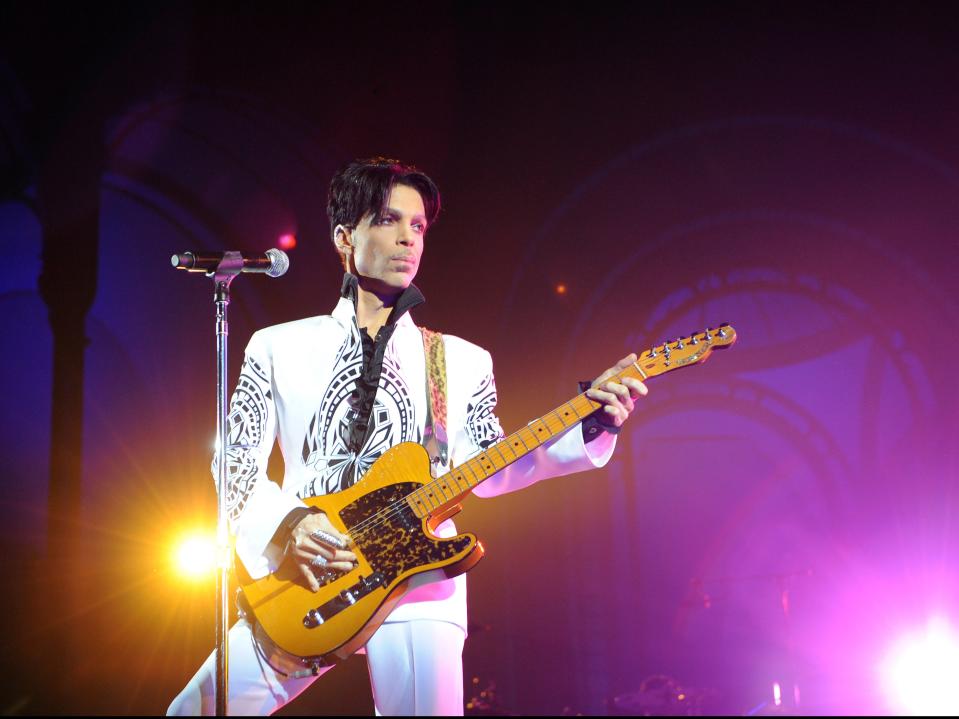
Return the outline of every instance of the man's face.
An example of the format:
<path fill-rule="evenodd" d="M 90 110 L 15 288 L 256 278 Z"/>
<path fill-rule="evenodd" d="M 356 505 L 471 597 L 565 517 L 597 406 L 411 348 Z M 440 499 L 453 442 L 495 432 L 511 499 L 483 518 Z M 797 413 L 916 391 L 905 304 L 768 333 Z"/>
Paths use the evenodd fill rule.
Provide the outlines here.
<path fill-rule="evenodd" d="M 424 204 L 418 191 L 406 185 L 397 184 L 393 187 L 386 206 L 378 220 L 367 214 L 355 229 L 348 235 L 352 249 L 349 262 L 351 271 L 358 276 L 365 287 L 378 294 L 395 294 L 408 287 L 416 275 L 423 250 L 424 238 L 427 227 Z"/>

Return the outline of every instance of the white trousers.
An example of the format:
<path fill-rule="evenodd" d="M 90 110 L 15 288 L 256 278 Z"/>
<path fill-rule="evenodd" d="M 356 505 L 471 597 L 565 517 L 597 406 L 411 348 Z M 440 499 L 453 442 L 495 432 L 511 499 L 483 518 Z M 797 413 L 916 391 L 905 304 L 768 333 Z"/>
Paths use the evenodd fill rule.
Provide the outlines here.
<path fill-rule="evenodd" d="M 367 643 L 366 648 L 376 715 L 463 716 L 463 696 L 462 653 L 466 633 L 458 626 L 444 621 L 415 620 L 384 623 Z M 294 699 L 329 668 L 323 668 L 318 676 L 290 679 L 273 670 L 256 649 L 250 624 L 242 617 L 229 631 L 229 687 L 228 710 L 231 715 L 269 715 Z M 167 715 L 193 716 L 214 714 L 215 651 L 170 705 Z"/>

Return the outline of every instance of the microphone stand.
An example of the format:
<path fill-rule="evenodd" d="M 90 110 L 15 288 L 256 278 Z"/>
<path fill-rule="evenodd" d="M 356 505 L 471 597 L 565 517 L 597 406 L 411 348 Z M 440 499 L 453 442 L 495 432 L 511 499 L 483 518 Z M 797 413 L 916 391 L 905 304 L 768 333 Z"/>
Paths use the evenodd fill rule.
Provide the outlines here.
<path fill-rule="evenodd" d="M 217 366 L 216 389 L 217 412 L 216 417 L 217 439 L 217 487 L 218 491 L 217 512 L 217 560 L 215 630 L 215 716 L 226 716 L 228 707 L 228 625 L 229 619 L 228 586 L 232 560 L 230 548 L 227 509 L 227 468 L 226 459 L 227 437 L 227 401 L 228 307 L 230 300 L 230 283 L 243 269 L 243 258 L 240 252 L 225 252 L 215 271 L 207 274 L 215 282 L 214 299 L 216 314 L 216 362 Z"/>
<path fill-rule="evenodd" d="M 227 488 L 227 407 L 228 307 L 230 300 L 230 284 L 237 275 L 244 271 L 264 273 L 271 277 L 281 276 L 289 268 L 289 259 L 283 251 L 273 248 L 261 256 L 244 258 L 240 251 L 225 251 L 221 253 L 188 252 L 172 255 L 171 262 L 174 268 L 203 273 L 214 281 L 214 299 L 216 314 L 216 399 L 217 403 L 216 420 L 217 435 L 216 450 L 217 484 L 217 561 L 215 631 L 215 702 L 216 716 L 226 716 L 228 707 L 228 630 L 229 612 L 228 595 L 229 577 L 233 562 L 227 512 L 228 495 Z"/>

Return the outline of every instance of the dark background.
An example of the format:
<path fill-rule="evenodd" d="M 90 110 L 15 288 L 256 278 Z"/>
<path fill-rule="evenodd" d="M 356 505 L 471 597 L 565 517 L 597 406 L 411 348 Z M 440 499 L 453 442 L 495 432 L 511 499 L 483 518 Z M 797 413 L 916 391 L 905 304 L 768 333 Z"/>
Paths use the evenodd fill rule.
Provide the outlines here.
<path fill-rule="evenodd" d="M 347 159 L 382 153 L 416 163 L 439 183 L 445 203 L 417 281 L 429 300 L 415 319 L 489 348 L 495 358 L 503 427 L 509 432 L 573 395 L 576 380 L 594 376 L 627 352 L 727 320 L 740 340 L 704 365 L 652 381 L 606 469 L 542 483 L 521 493 L 468 504 L 457 524 L 482 536 L 489 555 L 470 575 L 472 633 L 464 653 L 468 695 L 495 685 L 495 710 L 527 714 L 667 711 L 659 685 L 682 685 L 691 711 L 768 712 L 773 682 L 800 686 L 803 712 L 891 712 L 877 670 L 894 639 L 957 606 L 956 353 L 959 198 L 959 46 L 953 5 L 913 3 L 427 4 L 5 3 L 0 6 L 0 309 L 4 323 L 1 535 L 6 581 L 0 607 L 4 713 L 161 713 L 213 647 L 213 583 L 187 583 L 172 572 L 168 554 L 183 531 L 215 525 L 215 495 L 209 473 L 214 403 L 212 283 L 170 269 L 168 256 L 190 248 L 264 251 L 286 232 L 298 237 L 287 276 L 239 278 L 231 307 L 231 384 L 250 333 L 261 326 L 330 311 L 341 279 L 323 208 L 330 174 Z M 354 657 L 316 685 L 283 713 L 371 713 L 364 658 Z"/>

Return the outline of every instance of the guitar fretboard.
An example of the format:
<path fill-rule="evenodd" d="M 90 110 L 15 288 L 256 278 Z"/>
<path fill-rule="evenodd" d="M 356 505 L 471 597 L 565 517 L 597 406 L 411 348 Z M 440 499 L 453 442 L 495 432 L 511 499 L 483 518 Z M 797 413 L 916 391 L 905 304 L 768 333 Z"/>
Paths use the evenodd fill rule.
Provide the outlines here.
<path fill-rule="evenodd" d="M 601 403 L 591 400 L 585 394 L 581 394 L 488 447 L 484 451 L 411 493 L 406 500 L 419 518 L 425 517 L 442 507 L 454 504 L 483 481 L 565 431 L 601 407 Z M 611 379 L 619 382 L 625 377 L 644 378 L 653 373 L 643 372 L 636 363 Z"/>

